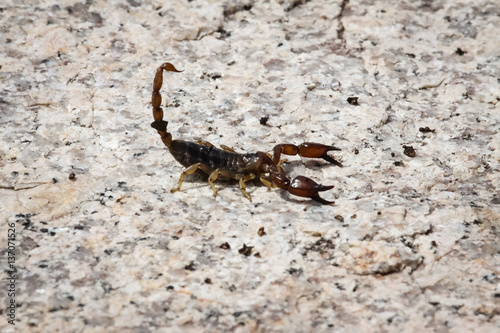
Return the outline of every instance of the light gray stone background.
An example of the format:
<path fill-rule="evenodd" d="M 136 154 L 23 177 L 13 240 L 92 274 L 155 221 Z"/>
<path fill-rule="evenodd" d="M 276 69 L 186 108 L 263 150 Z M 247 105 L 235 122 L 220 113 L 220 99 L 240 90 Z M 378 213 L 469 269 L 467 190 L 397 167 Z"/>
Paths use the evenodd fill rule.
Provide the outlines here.
<path fill-rule="evenodd" d="M 139 1 L 6 0 L 0 6 L 0 200 L 3 282 L 7 275 L 7 222 L 16 224 L 16 326 L 7 324 L 7 286 L 2 282 L 1 332 L 225 332 L 500 332 L 500 29 L 500 2 L 493 0 L 311 1 Z M 323 196 L 336 204 L 324 206 L 249 182 L 253 203 L 242 196 L 236 184 L 217 182 L 219 196 L 214 198 L 204 176 L 188 176 L 181 192 L 171 193 L 182 170 L 150 126 L 152 80 L 157 66 L 168 60 L 184 72 L 166 74 L 162 91 L 169 128 L 175 138 L 200 139 L 233 147 L 237 152 L 271 151 L 274 144 L 310 141 L 336 145 L 343 150 L 333 155 L 344 163 L 342 168 L 300 157 L 288 157 L 283 167 L 291 176 L 304 175 L 335 188 Z"/>

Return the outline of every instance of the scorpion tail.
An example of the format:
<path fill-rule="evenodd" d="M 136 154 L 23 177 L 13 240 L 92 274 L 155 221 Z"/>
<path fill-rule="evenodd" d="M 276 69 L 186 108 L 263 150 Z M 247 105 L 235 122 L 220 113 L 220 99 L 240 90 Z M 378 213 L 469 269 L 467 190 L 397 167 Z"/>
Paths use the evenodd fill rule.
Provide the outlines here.
<path fill-rule="evenodd" d="M 154 122 L 150 125 L 157 130 L 166 146 L 170 147 L 172 139 L 171 134 L 167 132 L 167 122 L 163 120 L 163 110 L 161 106 L 162 98 L 160 92 L 162 86 L 163 80 L 163 70 L 168 71 L 177 72 L 181 72 L 174 67 L 171 63 L 163 63 L 156 71 L 153 85 L 152 100 L 153 114 Z"/>

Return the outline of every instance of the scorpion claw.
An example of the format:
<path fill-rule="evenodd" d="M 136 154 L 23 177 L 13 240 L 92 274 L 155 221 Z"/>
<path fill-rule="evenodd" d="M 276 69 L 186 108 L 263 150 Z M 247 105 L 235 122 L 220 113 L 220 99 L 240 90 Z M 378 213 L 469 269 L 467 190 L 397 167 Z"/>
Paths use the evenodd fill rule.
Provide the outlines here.
<path fill-rule="evenodd" d="M 344 166 L 338 161 L 325 153 L 320 157 L 327 161 L 331 163 L 340 167 Z"/>
<path fill-rule="evenodd" d="M 335 201 L 328 201 L 322 198 L 318 195 L 310 198 L 313 199 L 313 200 L 322 204 L 329 205 L 331 205 L 335 203 Z"/>
<path fill-rule="evenodd" d="M 287 189 L 289 193 L 298 196 L 303 197 L 310 198 L 320 203 L 325 204 L 333 204 L 333 201 L 327 201 L 320 197 L 318 193 L 319 192 L 330 190 L 334 187 L 333 185 L 327 186 L 317 183 L 311 179 L 307 177 L 303 176 L 298 176 L 293 179 Z"/>

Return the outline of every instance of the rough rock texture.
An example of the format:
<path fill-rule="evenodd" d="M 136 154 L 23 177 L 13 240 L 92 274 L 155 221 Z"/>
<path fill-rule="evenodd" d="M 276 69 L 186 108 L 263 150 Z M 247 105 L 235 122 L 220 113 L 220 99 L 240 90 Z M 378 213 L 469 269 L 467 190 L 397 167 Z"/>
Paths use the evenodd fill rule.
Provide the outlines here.
<path fill-rule="evenodd" d="M 139 1 L 6 1 L 0 5 L 0 214 L 3 258 L 7 258 L 8 223 L 15 224 L 16 326 L 6 323 L 7 289 L 2 290 L 1 332 L 154 332 L 222 332 L 278 332 L 433 331 L 437 332 L 500 331 L 500 33 L 500 2 L 483 0 L 345 1 Z M 337 187 L 323 195 L 337 203 L 327 207 L 254 184 L 247 185 L 253 204 L 243 197 L 235 184 L 218 182 L 219 194 L 215 200 L 204 176 L 188 176 L 181 192 L 170 193 L 182 171 L 150 125 L 152 80 L 156 68 L 167 60 L 184 72 L 166 74 L 163 90 L 165 115 L 174 138 L 199 139 L 234 147 L 237 152 L 270 151 L 276 143 L 317 142 L 339 146 L 343 169 L 319 161 L 290 157 L 283 167 L 292 176 L 300 174 Z M 5 260 L 1 280 L 7 277 Z"/>

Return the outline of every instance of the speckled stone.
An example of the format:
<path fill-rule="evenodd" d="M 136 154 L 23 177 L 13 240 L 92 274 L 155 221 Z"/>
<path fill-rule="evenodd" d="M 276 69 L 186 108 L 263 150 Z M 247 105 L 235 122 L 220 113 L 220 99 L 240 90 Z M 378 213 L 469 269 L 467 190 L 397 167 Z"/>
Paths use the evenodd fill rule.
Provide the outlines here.
<path fill-rule="evenodd" d="M 0 220 L 16 224 L 16 326 L 7 323 L 5 309 L 0 320 L 1 332 L 330 332 L 491 332 L 500 331 L 500 35 L 500 4 L 496 1 L 435 0 L 395 1 L 344 0 L 214 1 L 4 1 L 0 6 Z M 333 154 L 345 167 L 292 156 L 282 166 L 291 176 L 304 175 L 335 188 L 323 196 L 336 204 L 324 206 L 249 182 L 253 204 L 240 194 L 237 184 L 216 182 L 220 194 L 214 198 L 204 176 L 188 176 L 180 192 L 170 193 L 182 171 L 150 126 L 152 81 L 156 68 L 167 60 L 184 72 L 166 74 L 162 91 L 166 119 L 174 137 L 231 146 L 238 152 L 270 151 L 276 143 L 318 142 L 337 146 L 343 150 Z M 8 224 L 1 224 L 4 259 Z M 4 307 L 10 301 L 5 288 L 0 294 Z"/>

